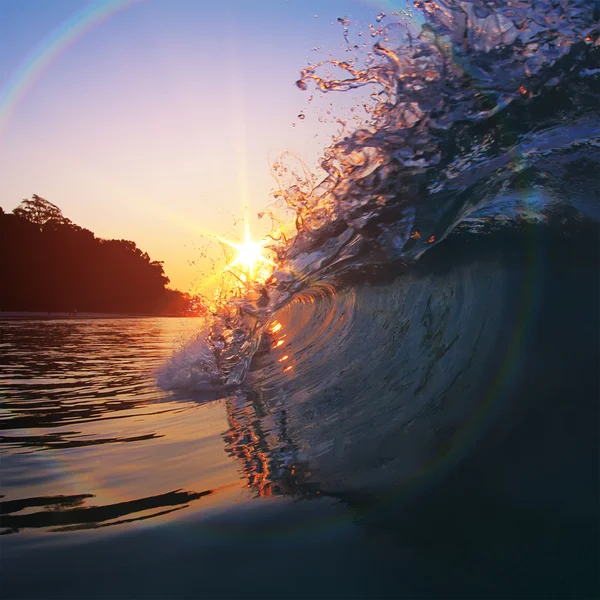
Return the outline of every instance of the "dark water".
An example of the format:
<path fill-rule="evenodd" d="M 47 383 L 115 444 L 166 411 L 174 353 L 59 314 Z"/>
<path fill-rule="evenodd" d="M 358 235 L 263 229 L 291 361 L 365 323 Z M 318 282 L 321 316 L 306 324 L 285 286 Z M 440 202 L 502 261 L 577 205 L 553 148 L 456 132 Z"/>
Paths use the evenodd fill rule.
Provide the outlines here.
<path fill-rule="evenodd" d="M 415 269 L 396 265 L 347 277 L 336 286 L 303 296 L 277 314 L 281 327 L 269 340 L 276 349 L 257 353 L 246 387 L 217 399 L 159 390 L 152 372 L 197 324 L 192 320 L 11 321 L 2 323 L 2 543 L 2 594 L 6 597 L 597 597 L 599 551 L 599 325 L 598 229 L 557 235 L 544 226 L 522 231 L 504 230 L 486 235 L 456 234 L 427 254 Z"/>
<path fill-rule="evenodd" d="M 322 182 L 299 180 L 279 193 L 296 214 L 296 232 L 272 248 L 277 263 L 272 275 L 219 306 L 208 325 L 192 320 L 5 321 L 0 323 L 2 417 L 1 592 L 6 597 L 48 597 L 600 598 L 600 297 L 600 30 L 600 5 L 591 1 L 439 0 L 416 3 L 421 13 L 416 22 L 401 15 L 379 23 L 370 53 L 353 52 L 350 25 L 344 21 L 347 54 L 304 70 L 297 86 L 331 92 L 371 85 L 378 89 L 368 122 L 324 151 Z M 344 71 L 342 79 L 322 72 L 329 67 Z"/>

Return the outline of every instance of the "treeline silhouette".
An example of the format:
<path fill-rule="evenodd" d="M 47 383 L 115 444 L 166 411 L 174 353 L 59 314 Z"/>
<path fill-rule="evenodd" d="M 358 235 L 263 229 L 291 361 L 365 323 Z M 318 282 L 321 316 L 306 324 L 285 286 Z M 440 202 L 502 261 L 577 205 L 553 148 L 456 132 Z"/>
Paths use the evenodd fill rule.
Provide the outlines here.
<path fill-rule="evenodd" d="M 187 294 L 167 288 L 169 280 L 160 261 L 154 261 L 133 242 L 126 240 L 109 240 L 98 238 L 92 232 L 73 223 L 65 217 L 57 206 L 34 194 L 31 200 L 25 200 L 9 215 L 0 206 L 0 311 L 102 312 L 136 314 L 157 314 L 190 315 L 190 298 Z"/>

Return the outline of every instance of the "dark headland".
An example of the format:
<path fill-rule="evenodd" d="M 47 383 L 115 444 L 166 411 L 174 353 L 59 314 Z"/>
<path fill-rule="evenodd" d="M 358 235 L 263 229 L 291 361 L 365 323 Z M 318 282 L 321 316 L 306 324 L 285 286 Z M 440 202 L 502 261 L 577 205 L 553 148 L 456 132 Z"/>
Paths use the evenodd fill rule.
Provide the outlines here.
<path fill-rule="evenodd" d="M 198 314 L 197 304 L 190 295 L 168 287 L 169 279 L 165 274 L 162 262 L 153 260 L 132 241 L 98 238 L 94 233 L 71 222 L 56 205 L 35 194 L 31 200 L 25 200 L 9 214 L 0 207 L 0 318 L 84 318 L 124 316 L 194 316 Z"/>

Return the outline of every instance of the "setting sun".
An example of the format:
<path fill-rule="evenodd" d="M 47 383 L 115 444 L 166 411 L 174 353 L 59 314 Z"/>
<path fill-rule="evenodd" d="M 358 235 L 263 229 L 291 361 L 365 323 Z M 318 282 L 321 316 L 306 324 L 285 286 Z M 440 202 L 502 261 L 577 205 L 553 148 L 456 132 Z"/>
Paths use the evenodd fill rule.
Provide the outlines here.
<path fill-rule="evenodd" d="M 263 255 L 263 249 L 267 240 L 257 241 L 253 240 L 250 233 L 249 225 L 246 222 L 245 231 L 245 239 L 243 243 L 235 243 L 223 238 L 219 239 L 236 250 L 237 250 L 237 255 L 233 261 L 226 267 L 226 270 L 236 266 L 240 266 L 242 271 L 243 276 L 255 280 L 262 274 L 262 267 L 267 264 L 275 266 L 273 262 Z"/>
<path fill-rule="evenodd" d="M 245 242 L 237 247 L 238 251 L 238 255 L 232 264 L 239 264 L 252 271 L 253 271 L 258 262 L 260 262 L 262 258 L 262 243 L 247 239 Z"/>

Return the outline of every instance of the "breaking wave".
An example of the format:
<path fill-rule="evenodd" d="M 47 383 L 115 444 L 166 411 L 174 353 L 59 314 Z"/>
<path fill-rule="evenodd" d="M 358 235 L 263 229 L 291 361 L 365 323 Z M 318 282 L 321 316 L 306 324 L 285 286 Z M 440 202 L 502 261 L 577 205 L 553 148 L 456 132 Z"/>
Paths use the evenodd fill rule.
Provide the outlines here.
<path fill-rule="evenodd" d="M 280 310 L 339 283 L 340 278 L 381 265 L 402 265 L 409 271 L 425 253 L 457 231 L 476 235 L 507 226 L 515 230 L 528 224 L 545 225 L 556 230 L 573 231 L 581 225 L 594 231 L 599 218 L 600 136 L 600 3 L 587 0 L 418 0 L 414 14 L 379 15 L 371 27 L 374 43 L 365 53 L 350 43 L 349 22 L 342 19 L 348 50 L 344 60 L 333 59 L 304 69 L 296 85 L 302 89 L 315 88 L 327 94 L 369 86 L 375 89 L 368 120 L 325 150 L 320 166 L 325 175 L 317 184 L 313 175 L 279 191 L 278 195 L 295 213 L 294 235 L 279 236 L 270 248 L 276 258 L 274 271 L 264 282 L 248 284 L 215 309 L 209 332 L 203 337 L 210 351 L 188 348 L 162 381 L 165 387 L 232 387 L 244 382 L 255 354 L 268 342 L 268 329 Z M 334 347 L 341 314 L 328 332 L 310 331 Z M 332 70 L 343 73 L 342 79 L 326 74 Z"/>

